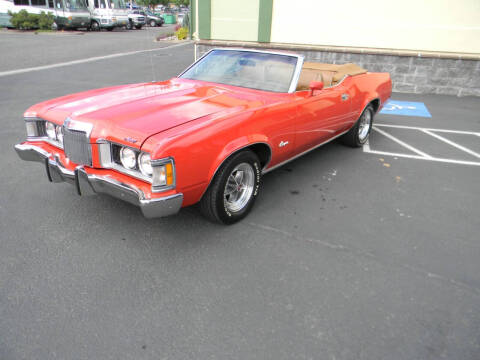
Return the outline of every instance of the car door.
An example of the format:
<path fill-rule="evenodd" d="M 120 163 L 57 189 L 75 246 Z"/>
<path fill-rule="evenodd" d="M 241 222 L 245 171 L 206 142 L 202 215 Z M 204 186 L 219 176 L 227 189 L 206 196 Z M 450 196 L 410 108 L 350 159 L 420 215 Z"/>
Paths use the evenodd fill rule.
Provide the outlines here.
<path fill-rule="evenodd" d="M 336 136 L 347 129 L 351 123 L 351 100 L 347 89 L 341 83 L 339 85 L 315 91 L 310 96 L 310 91 L 302 91 L 297 93 L 298 98 L 297 103 L 296 135 L 295 139 L 296 149 L 296 153 L 301 153 Z"/>
<path fill-rule="evenodd" d="M 271 161 L 269 165 L 274 166 L 282 163 L 293 157 L 295 150 L 295 135 L 296 131 L 295 126 L 297 112 L 296 107 L 288 94 L 274 106 L 263 107 L 262 109 L 256 112 L 255 121 L 251 129 L 246 129 L 247 133 L 258 133 L 265 134 L 268 138 L 272 153 Z"/>

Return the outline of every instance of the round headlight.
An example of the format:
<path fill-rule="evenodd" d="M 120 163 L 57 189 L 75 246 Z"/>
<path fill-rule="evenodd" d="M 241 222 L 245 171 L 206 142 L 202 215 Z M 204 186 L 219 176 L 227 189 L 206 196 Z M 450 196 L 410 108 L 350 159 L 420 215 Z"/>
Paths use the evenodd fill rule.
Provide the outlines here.
<path fill-rule="evenodd" d="M 153 171 L 151 163 L 150 155 L 146 153 L 142 153 L 139 157 L 139 161 L 138 159 L 139 165 L 140 171 L 141 171 L 143 175 L 150 176 L 152 175 Z"/>
<path fill-rule="evenodd" d="M 53 123 L 49 122 L 46 122 L 46 133 L 49 139 L 54 140 L 56 140 L 56 127 Z"/>
<path fill-rule="evenodd" d="M 62 127 L 60 126 L 56 126 L 56 137 L 59 142 L 63 145 L 63 134 Z"/>
<path fill-rule="evenodd" d="M 131 149 L 127 147 L 122 147 L 120 151 L 120 160 L 123 166 L 128 169 L 134 169 L 136 166 L 136 156 L 135 152 Z"/>

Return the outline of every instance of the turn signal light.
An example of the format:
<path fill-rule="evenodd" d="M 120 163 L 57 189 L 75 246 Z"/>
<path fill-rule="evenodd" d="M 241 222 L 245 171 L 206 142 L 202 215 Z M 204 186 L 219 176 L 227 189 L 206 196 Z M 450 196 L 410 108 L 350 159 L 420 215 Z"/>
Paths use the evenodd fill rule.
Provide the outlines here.
<path fill-rule="evenodd" d="M 166 184 L 168 185 L 172 185 L 173 183 L 174 176 L 173 175 L 173 167 L 171 163 L 167 163 L 165 166 L 166 168 Z"/>

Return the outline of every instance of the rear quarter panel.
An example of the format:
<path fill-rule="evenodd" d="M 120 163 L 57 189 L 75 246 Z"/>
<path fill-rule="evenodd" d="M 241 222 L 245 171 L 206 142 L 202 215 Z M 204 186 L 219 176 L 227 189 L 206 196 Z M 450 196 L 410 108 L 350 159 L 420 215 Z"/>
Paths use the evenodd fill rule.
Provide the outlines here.
<path fill-rule="evenodd" d="M 392 85 L 391 79 L 389 73 L 367 73 L 365 74 L 357 75 L 350 78 L 351 83 L 349 84 L 350 90 L 349 89 L 352 101 L 352 109 L 356 114 L 356 118 L 358 118 L 367 105 L 371 102 L 376 99 L 380 100 L 380 105 L 377 110 L 378 112 L 391 95 Z"/>

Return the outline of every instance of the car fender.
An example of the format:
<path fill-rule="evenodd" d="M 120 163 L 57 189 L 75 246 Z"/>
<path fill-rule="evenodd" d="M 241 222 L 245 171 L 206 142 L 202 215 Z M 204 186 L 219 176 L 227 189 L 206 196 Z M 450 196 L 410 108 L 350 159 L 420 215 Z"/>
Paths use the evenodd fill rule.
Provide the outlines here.
<path fill-rule="evenodd" d="M 267 145 L 270 149 L 270 159 L 272 154 L 272 146 L 267 136 L 263 134 L 252 134 L 247 136 L 243 136 L 235 139 L 226 144 L 216 158 L 214 162 L 210 168 L 208 176 L 209 180 L 209 185 L 218 170 L 222 165 L 230 156 L 239 151 L 253 145 L 258 144 L 263 144 Z"/>
<path fill-rule="evenodd" d="M 361 115 L 368 105 L 374 101 L 379 101 L 380 104 L 380 97 L 378 93 L 376 92 L 372 92 L 374 93 L 367 94 L 369 95 L 365 98 L 361 108 L 361 112 L 360 112 L 359 116 Z M 377 109 L 378 110 L 379 106 Z"/>
<path fill-rule="evenodd" d="M 142 146 L 143 150 L 151 153 L 154 159 L 169 156 L 174 157 L 178 173 L 182 172 L 184 176 L 178 177 L 185 181 L 177 188 L 184 193 L 184 203 L 192 204 L 200 200 L 218 170 L 227 158 L 239 150 L 255 144 L 264 143 L 272 150 L 272 147 L 267 136 L 260 133 L 255 133 L 246 135 L 232 136 L 236 131 L 231 131 L 232 127 L 226 126 L 224 122 L 217 121 L 209 126 L 203 121 L 196 128 L 193 123 L 186 124 L 149 137 Z M 224 139 L 222 143 L 213 140 L 212 135 L 222 133 L 224 134 L 216 139 Z M 230 118 L 230 125 L 235 122 Z M 192 154 L 197 155 L 192 158 Z"/>

